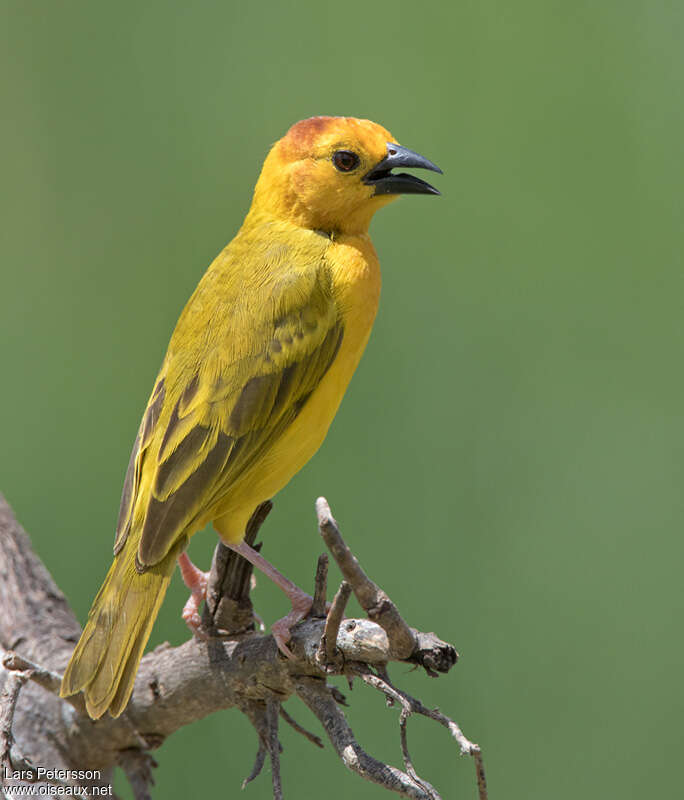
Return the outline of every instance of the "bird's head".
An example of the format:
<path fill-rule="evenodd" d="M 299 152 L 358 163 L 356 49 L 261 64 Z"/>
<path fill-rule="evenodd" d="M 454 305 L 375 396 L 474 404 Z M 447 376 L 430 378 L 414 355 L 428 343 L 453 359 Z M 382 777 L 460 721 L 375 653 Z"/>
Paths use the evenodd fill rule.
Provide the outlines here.
<path fill-rule="evenodd" d="M 392 172 L 396 168 L 420 168 L 441 172 L 437 166 L 424 157 L 399 145 L 387 130 L 371 121 L 345 117 L 314 117 L 297 123 L 272 148 L 265 162 L 255 190 L 252 212 L 269 214 L 303 227 L 331 232 L 352 233 L 365 233 L 375 211 L 401 194 L 440 194 L 430 184 L 410 174 Z"/>

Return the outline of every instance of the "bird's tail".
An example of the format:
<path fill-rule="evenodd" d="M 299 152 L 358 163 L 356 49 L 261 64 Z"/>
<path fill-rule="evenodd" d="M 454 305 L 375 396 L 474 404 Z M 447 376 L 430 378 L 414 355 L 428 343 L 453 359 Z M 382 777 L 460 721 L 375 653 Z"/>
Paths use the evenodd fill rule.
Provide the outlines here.
<path fill-rule="evenodd" d="M 92 605 L 86 625 L 73 653 L 62 681 L 60 695 L 65 697 L 83 690 L 88 714 L 94 719 L 101 717 L 108 708 L 112 717 L 118 717 L 126 706 L 132 691 L 139 663 L 172 575 L 180 546 L 174 547 L 160 562 L 141 574 L 136 571 L 135 562 L 138 537 L 129 535 L 128 541 L 117 555 Z"/>

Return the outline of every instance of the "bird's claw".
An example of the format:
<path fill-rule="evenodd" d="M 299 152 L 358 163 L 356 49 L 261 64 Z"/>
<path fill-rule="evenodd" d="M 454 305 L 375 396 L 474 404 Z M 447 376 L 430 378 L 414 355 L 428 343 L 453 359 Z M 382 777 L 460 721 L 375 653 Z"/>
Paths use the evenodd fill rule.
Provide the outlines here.
<path fill-rule="evenodd" d="M 184 552 L 178 559 L 182 577 L 185 584 L 191 593 L 182 611 L 182 617 L 185 622 L 195 637 L 203 641 L 208 638 L 202 627 L 199 610 L 206 597 L 209 576 L 209 572 L 204 572 L 194 565 Z"/>
<path fill-rule="evenodd" d="M 202 627 L 201 617 L 199 613 L 199 608 L 202 602 L 206 598 L 202 597 L 198 598 L 194 595 L 191 595 L 184 607 L 181 614 L 182 618 L 195 637 L 203 641 L 208 638 Z"/>
<path fill-rule="evenodd" d="M 290 599 L 292 604 L 292 608 L 290 612 L 271 626 L 271 631 L 279 650 L 290 660 L 295 660 L 295 655 L 287 645 L 291 635 L 291 628 L 307 616 L 311 608 L 314 599 L 306 593 L 300 590 L 297 594 L 291 594 Z"/>

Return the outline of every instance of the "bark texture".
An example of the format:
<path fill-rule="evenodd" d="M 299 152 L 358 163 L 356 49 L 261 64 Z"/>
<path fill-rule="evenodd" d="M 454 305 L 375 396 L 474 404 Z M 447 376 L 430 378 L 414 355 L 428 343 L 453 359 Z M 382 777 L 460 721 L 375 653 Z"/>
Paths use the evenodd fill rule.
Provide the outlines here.
<path fill-rule="evenodd" d="M 221 709 L 236 708 L 247 716 L 257 732 L 260 743 L 253 769 L 244 783 L 256 778 L 267 758 L 270 762 L 274 798 L 282 798 L 278 722 L 282 720 L 320 747 L 320 738 L 304 729 L 281 707 L 283 702 L 295 694 L 313 711 L 345 766 L 386 789 L 415 800 L 440 800 L 437 791 L 414 771 L 406 743 L 406 721 L 411 713 L 425 714 L 448 728 L 462 753 L 474 757 L 479 798 L 487 798 L 480 748 L 466 739 L 456 723 L 393 686 L 386 671 L 389 661 L 406 661 L 422 667 L 430 676 L 448 672 L 458 659 L 454 648 L 434 635 L 408 627 L 391 599 L 366 575 L 344 541 L 323 497 L 316 501 L 320 533 L 345 578 L 326 617 L 327 557 L 320 557 L 316 571 L 316 594 L 311 616 L 295 627 L 290 644 L 295 659 L 284 659 L 271 635 L 257 631 L 250 598 L 251 565 L 220 544 L 215 551 L 202 621 L 207 638 L 192 638 L 178 647 L 163 645 L 143 657 L 130 703 L 122 716 L 93 721 L 86 715 L 80 695 L 64 700 L 57 697 L 62 674 L 81 629 L 65 598 L 31 547 L 31 542 L 0 495 L 0 796 L 12 798 L 11 787 L 27 783 L 63 786 L 63 794 L 87 797 L 109 796 L 113 767 L 122 766 L 137 800 L 151 797 L 155 762 L 150 753 L 179 728 Z M 400 734 L 404 769 L 381 763 L 361 749 L 343 713 L 344 696 L 325 679 L 336 674 L 361 679 L 401 706 Z M 368 615 L 368 619 L 344 619 L 344 608 L 352 590 Z M 252 544 L 272 504 L 259 506 L 248 526 L 247 541 Z M 72 776 L 73 770 L 99 770 L 99 778 Z M 38 768 L 65 771 L 48 778 Z M 21 779 L 8 776 L 24 771 Z"/>

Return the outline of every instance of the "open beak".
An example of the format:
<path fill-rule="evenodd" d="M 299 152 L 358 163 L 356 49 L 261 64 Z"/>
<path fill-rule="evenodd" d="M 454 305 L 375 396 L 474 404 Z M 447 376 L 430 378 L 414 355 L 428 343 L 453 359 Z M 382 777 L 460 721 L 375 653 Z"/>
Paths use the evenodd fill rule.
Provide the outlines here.
<path fill-rule="evenodd" d="M 392 170 L 399 167 L 422 168 L 442 174 L 442 170 L 432 162 L 417 153 L 395 143 L 387 143 L 387 156 L 363 177 L 363 182 L 375 188 L 374 195 L 385 194 L 429 194 L 440 195 L 439 191 L 428 183 L 408 173 L 393 174 Z"/>

